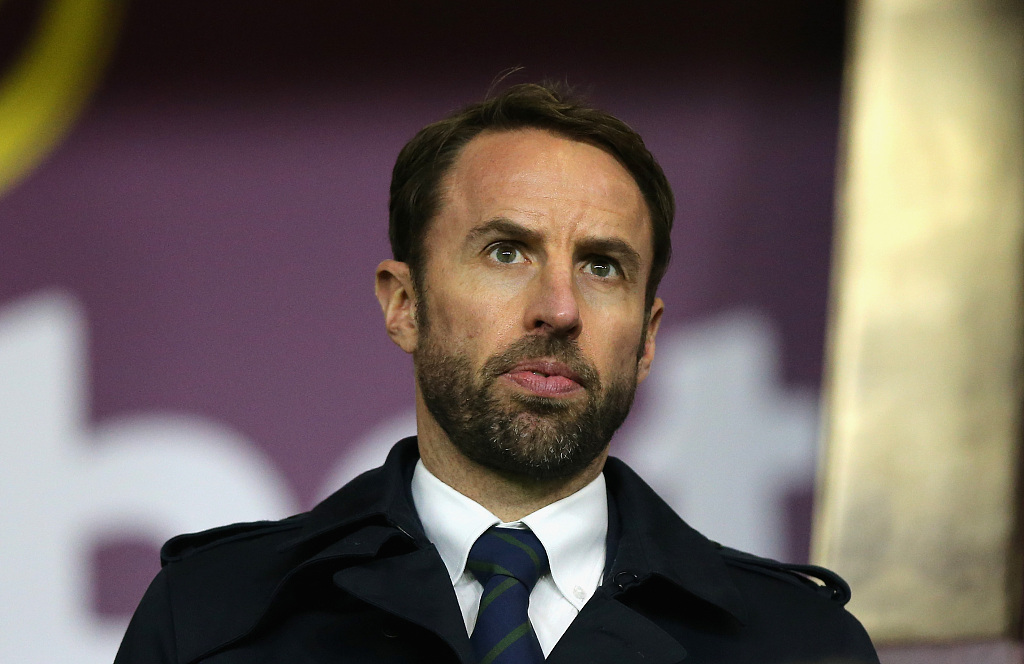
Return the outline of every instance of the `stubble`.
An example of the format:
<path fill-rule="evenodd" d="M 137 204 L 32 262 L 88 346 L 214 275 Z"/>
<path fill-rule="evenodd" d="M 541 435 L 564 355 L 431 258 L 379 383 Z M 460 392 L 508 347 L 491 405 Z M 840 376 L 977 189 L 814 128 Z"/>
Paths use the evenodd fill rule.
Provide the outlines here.
<path fill-rule="evenodd" d="M 417 380 L 428 410 L 456 448 L 466 457 L 490 469 L 536 480 L 565 479 L 580 473 L 602 453 L 631 408 L 637 384 L 636 364 L 632 371 L 604 382 L 573 339 L 552 335 L 527 335 L 488 359 L 479 370 L 474 370 L 466 356 L 440 340 L 427 321 L 425 302 L 421 299 L 417 317 L 420 327 L 420 344 L 414 356 Z M 586 399 L 553 398 L 521 393 L 497 385 L 502 375 L 524 360 L 550 358 L 565 364 L 577 375 Z M 642 352 L 644 331 L 637 352 Z"/>

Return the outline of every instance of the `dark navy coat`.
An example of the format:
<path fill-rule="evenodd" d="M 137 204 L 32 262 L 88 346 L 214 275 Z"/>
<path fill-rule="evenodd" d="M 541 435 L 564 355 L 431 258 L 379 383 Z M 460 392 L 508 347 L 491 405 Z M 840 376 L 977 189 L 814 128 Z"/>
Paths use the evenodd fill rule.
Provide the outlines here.
<path fill-rule="evenodd" d="M 280 521 L 234 525 L 171 539 L 161 551 L 162 567 L 133 616 L 114 664 L 398 663 L 416 662 L 473 664 L 473 657 L 463 620 L 448 574 L 434 546 L 425 538 L 408 491 L 418 452 L 414 437 L 396 444 L 384 466 L 361 475 L 309 512 Z M 787 566 L 719 546 L 688 527 L 625 463 L 609 458 L 605 468 L 610 507 L 609 562 L 604 581 L 548 657 L 549 663 L 671 664 L 788 664 L 878 662 L 873 646 L 860 624 L 844 608 L 850 591 L 838 576 L 819 568 Z"/>

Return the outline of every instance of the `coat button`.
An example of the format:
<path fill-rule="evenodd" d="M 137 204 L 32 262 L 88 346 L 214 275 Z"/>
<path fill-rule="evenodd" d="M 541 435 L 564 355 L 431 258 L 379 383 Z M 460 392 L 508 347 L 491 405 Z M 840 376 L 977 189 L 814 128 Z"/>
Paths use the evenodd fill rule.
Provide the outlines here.
<path fill-rule="evenodd" d="M 391 617 L 389 617 L 384 619 L 382 626 L 382 634 L 387 638 L 391 639 L 398 638 L 401 632 L 400 626 L 398 620 Z"/>
<path fill-rule="evenodd" d="M 613 581 L 620 590 L 624 590 L 638 582 L 638 578 L 636 574 L 626 571 L 622 571 L 615 576 Z"/>

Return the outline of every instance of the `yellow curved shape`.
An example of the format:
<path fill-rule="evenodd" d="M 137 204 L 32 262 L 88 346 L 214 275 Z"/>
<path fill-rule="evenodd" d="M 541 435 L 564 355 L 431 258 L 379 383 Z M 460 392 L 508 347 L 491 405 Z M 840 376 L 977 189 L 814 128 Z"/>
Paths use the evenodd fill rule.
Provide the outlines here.
<path fill-rule="evenodd" d="M 0 81 L 0 196 L 17 183 L 51 151 L 66 134 L 96 85 L 109 59 L 121 13 L 121 2 L 109 0 L 51 0 L 41 13 L 37 32 L 20 58 Z"/>

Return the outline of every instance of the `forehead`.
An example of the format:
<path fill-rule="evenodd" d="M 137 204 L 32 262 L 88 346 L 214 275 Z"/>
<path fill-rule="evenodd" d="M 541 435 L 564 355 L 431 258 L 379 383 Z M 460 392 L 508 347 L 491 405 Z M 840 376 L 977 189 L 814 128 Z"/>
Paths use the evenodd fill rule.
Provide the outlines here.
<path fill-rule="evenodd" d="M 617 159 L 599 147 L 539 129 L 484 132 L 467 143 L 442 181 L 442 199 L 436 226 L 446 227 L 477 223 L 496 216 L 507 216 L 521 223 L 543 222 L 563 230 L 577 230 L 590 233 L 632 236 L 641 252 L 650 246 L 650 225 L 647 205 L 633 177 Z"/>

